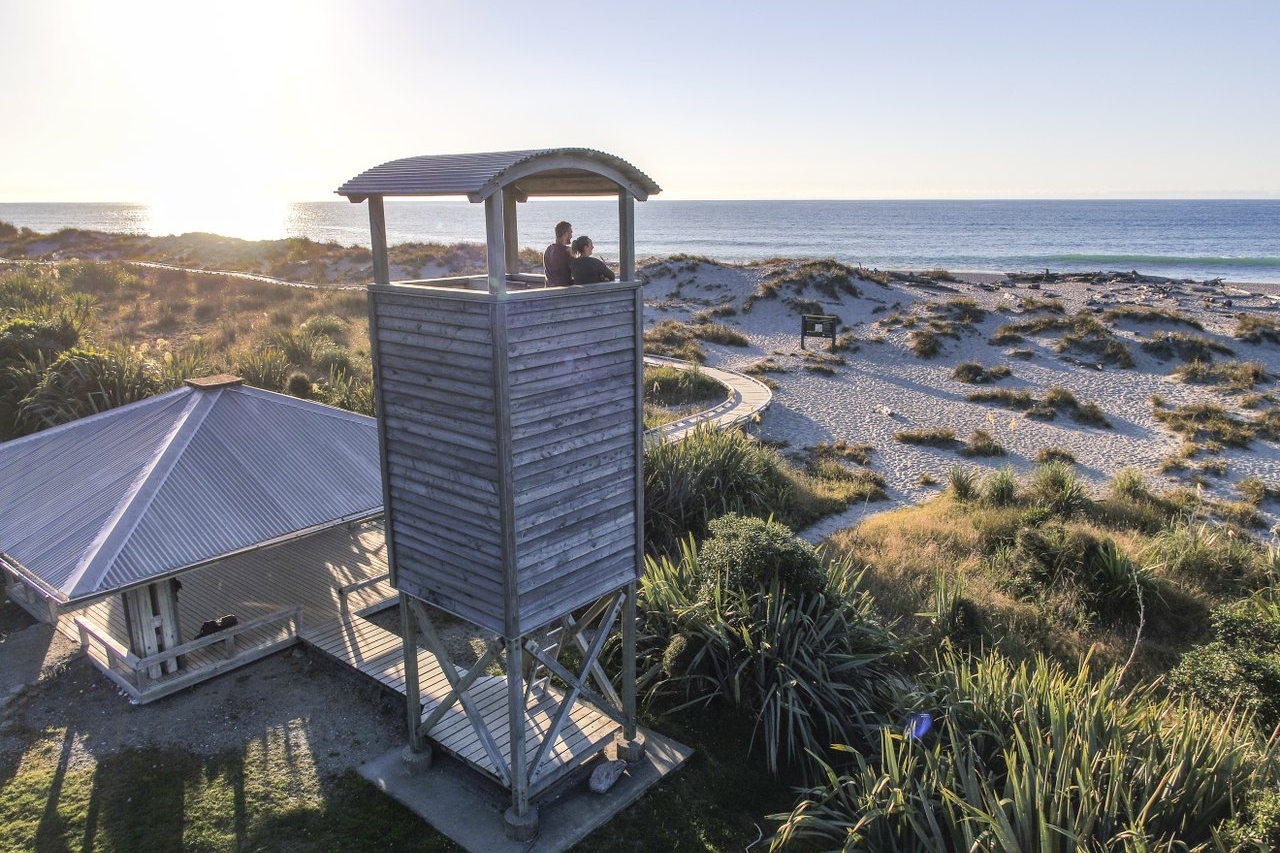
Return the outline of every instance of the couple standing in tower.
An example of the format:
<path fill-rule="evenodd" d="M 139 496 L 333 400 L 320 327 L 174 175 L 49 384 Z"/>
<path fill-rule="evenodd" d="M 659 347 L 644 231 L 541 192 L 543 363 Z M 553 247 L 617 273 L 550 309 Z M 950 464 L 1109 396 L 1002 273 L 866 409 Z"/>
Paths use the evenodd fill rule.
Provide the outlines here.
<path fill-rule="evenodd" d="M 544 251 L 544 269 L 547 286 L 566 286 L 570 284 L 591 284 L 615 280 L 616 276 L 603 262 L 592 256 L 594 247 L 590 237 L 583 235 L 573 239 L 572 225 L 564 220 L 555 225 L 555 241 Z"/>

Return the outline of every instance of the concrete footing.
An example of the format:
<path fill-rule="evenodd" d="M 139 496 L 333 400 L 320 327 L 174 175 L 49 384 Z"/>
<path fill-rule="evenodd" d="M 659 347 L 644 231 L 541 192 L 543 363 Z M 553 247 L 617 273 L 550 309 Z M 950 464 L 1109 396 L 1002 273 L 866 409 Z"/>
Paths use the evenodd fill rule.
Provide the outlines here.
<path fill-rule="evenodd" d="M 530 806 L 523 815 L 518 814 L 514 806 L 508 808 L 504 813 L 503 818 L 505 835 L 509 840 L 517 842 L 524 842 L 532 840 L 538 836 L 539 830 L 539 816 L 537 807 Z"/>
<path fill-rule="evenodd" d="M 433 763 L 433 751 L 429 745 L 425 745 L 419 750 L 415 750 L 410 746 L 405 746 L 401 752 L 401 758 L 405 771 L 410 775 L 418 775 L 430 769 Z"/>
<path fill-rule="evenodd" d="M 411 773 L 403 750 L 395 749 L 359 767 L 359 773 L 470 853 L 526 853 L 531 849 L 529 840 L 515 840 L 508 833 L 511 792 L 437 749 L 430 768 Z M 643 743 L 641 758 L 630 764 L 606 794 L 590 793 L 585 776 L 569 787 L 537 799 L 528 812 L 534 814 L 537 853 L 562 853 L 638 799 L 651 787 L 678 768 L 692 755 L 692 749 L 649 730 L 636 738 Z M 606 757 L 624 757 L 611 755 L 620 744 L 614 743 L 606 752 Z"/>

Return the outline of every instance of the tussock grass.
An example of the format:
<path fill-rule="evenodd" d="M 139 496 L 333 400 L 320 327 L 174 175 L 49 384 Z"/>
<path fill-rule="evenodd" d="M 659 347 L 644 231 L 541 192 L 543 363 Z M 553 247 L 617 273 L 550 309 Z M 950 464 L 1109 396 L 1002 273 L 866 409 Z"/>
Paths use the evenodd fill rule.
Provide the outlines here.
<path fill-rule="evenodd" d="M 1066 411 L 1077 423 L 1104 428 L 1111 426 L 1100 407 L 1093 403 L 1083 403 L 1076 398 L 1073 392 L 1060 386 L 1052 386 L 1047 389 L 1043 398 L 1038 399 L 1028 390 L 997 389 L 976 391 L 966 395 L 966 401 L 981 403 L 996 403 L 1011 409 L 1023 412 L 1028 417 L 1043 420 L 1052 420 L 1061 412 Z"/>
<path fill-rule="evenodd" d="M 1218 404 L 1212 403 L 1191 403 L 1179 406 L 1175 409 L 1155 408 L 1152 413 L 1154 418 L 1175 433 L 1184 437 L 1188 442 L 1213 441 L 1225 446 L 1241 448 L 1248 447 L 1255 435 L 1255 427 L 1245 423 Z"/>
<path fill-rule="evenodd" d="M 1163 322 L 1169 322 L 1184 325 L 1199 331 L 1204 331 L 1204 325 L 1194 318 L 1181 312 L 1152 306 L 1140 305 L 1125 305 L 1108 309 L 1102 313 L 1102 317 L 1105 321 L 1112 322 L 1126 321 L 1144 324 L 1151 324 Z"/>
<path fill-rule="evenodd" d="M 1183 361 L 1194 361 L 1211 362 L 1214 354 L 1233 355 L 1233 350 L 1229 347 L 1203 335 L 1167 331 L 1152 333 L 1149 340 L 1143 341 L 1140 345 L 1144 351 L 1162 360 L 1168 360 L 1176 357 Z"/>
<path fill-rule="evenodd" d="M 902 444 L 925 445 L 946 448 L 952 447 L 958 442 L 954 429 L 949 427 L 939 427 L 926 429 L 898 431 L 894 433 L 894 439 Z"/>
<path fill-rule="evenodd" d="M 666 318 L 644 332 L 644 353 L 654 355 L 661 355 L 701 364 L 706 362 L 706 354 L 698 342 L 692 326 Z"/>
<path fill-rule="evenodd" d="M 1262 365 L 1256 362 L 1231 361 L 1212 363 L 1201 361 L 1193 361 L 1182 365 L 1174 371 L 1174 375 L 1181 381 L 1188 383 L 1217 386 L 1227 391 L 1245 391 L 1269 379 Z"/>
<path fill-rule="evenodd" d="M 745 335 L 738 331 L 722 324 L 714 323 L 699 322 L 690 326 L 692 335 L 698 339 L 706 342 L 739 347 L 745 347 L 749 345 L 749 340 Z"/>
<path fill-rule="evenodd" d="M 909 334 L 909 347 L 914 354 L 921 358 L 928 359 L 937 356 L 941 351 L 942 347 L 940 339 L 934 331 L 927 329 L 913 329 Z"/>
<path fill-rule="evenodd" d="M 1133 367 L 1132 355 L 1125 344 L 1108 328 L 1089 312 L 1081 311 L 1069 317 L 1058 315 L 1036 317 L 1019 323 L 1007 324 L 998 328 L 991 339 L 993 345 L 1003 345 L 1021 342 L 1028 336 L 1045 334 L 1051 332 L 1060 332 L 1061 336 L 1055 348 L 1058 352 L 1082 352 L 1100 359 L 1100 363 L 1123 368 Z"/>
<path fill-rule="evenodd" d="M 705 406 L 714 405 L 726 398 L 726 387 L 698 369 L 682 369 L 665 365 L 655 366 L 645 366 L 643 374 L 646 401 L 662 406 L 677 407 L 694 405 Z"/>
<path fill-rule="evenodd" d="M 1010 377 L 1013 373 L 1007 365 L 998 365 L 987 369 L 977 362 L 962 362 L 953 369 L 952 377 L 962 382 L 973 384 L 984 384 Z"/>
<path fill-rule="evenodd" d="M 785 291 L 799 296 L 811 290 L 831 300 L 839 300 L 842 296 L 859 297 L 862 293 L 854 282 L 859 271 L 833 260 L 802 261 L 796 266 L 771 271 L 758 286 L 756 291 L 744 300 L 743 311 L 748 313 L 757 300 L 779 298 Z"/>
<path fill-rule="evenodd" d="M 989 432 L 978 429 L 973 432 L 960 452 L 964 457 L 989 457 L 1006 455 L 1007 452 L 1004 447 L 998 444 Z"/>
<path fill-rule="evenodd" d="M 1244 314 L 1237 318 L 1237 324 L 1232 336 L 1239 340 L 1255 344 L 1265 343 L 1280 344 L 1280 321 L 1258 315 Z"/>
<path fill-rule="evenodd" d="M 867 444 L 850 444 L 843 439 L 839 439 L 830 444 L 821 442 L 812 449 L 815 457 L 822 459 L 831 458 L 852 461 L 863 466 L 869 466 L 871 454 L 875 449 L 873 445 Z"/>
<path fill-rule="evenodd" d="M 1062 462 L 1068 464 L 1074 464 L 1076 460 L 1073 454 L 1068 449 L 1057 447 L 1042 447 L 1036 452 L 1035 461 L 1040 464 L 1045 464 L 1051 462 Z"/>

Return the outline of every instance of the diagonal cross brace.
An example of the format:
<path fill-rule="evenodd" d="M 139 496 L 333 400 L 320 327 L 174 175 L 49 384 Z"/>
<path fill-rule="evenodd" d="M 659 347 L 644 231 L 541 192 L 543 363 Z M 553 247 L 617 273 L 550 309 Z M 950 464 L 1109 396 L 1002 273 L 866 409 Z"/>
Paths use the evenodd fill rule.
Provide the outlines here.
<path fill-rule="evenodd" d="M 441 642 L 430 617 L 417 601 L 411 601 L 410 606 L 426 641 L 427 648 L 441 664 L 441 669 L 451 686 L 451 691 L 422 725 L 427 734 L 455 701 L 459 702 L 478 737 L 483 748 L 506 785 L 511 785 L 511 771 L 470 694 L 470 687 L 494 656 L 494 644 L 490 643 L 489 647 L 479 661 L 460 678 L 450 660 L 447 650 Z"/>

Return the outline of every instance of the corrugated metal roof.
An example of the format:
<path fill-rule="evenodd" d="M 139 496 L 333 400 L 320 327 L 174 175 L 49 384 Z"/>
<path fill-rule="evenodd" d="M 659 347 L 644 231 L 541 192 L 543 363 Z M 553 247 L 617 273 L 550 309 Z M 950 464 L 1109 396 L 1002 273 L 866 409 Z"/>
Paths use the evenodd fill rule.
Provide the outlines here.
<path fill-rule="evenodd" d="M 383 498 L 375 419 L 242 385 L 207 389 L 184 388 L 0 445 L 0 550 L 16 570 L 55 599 L 69 601 L 92 597 L 308 530 L 379 512 Z"/>
<path fill-rule="evenodd" d="M 616 194 L 621 186 L 641 201 L 660 191 L 660 187 L 650 178 L 625 160 L 603 152 L 584 148 L 556 148 L 534 150 L 411 157 L 388 162 L 365 171 L 342 185 L 336 192 L 359 202 L 370 196 L 424 196 L 465 195 L 474 202 L 482 201 L 499 188 L 510 189 L 521 201 L 531 196 Z"/>

